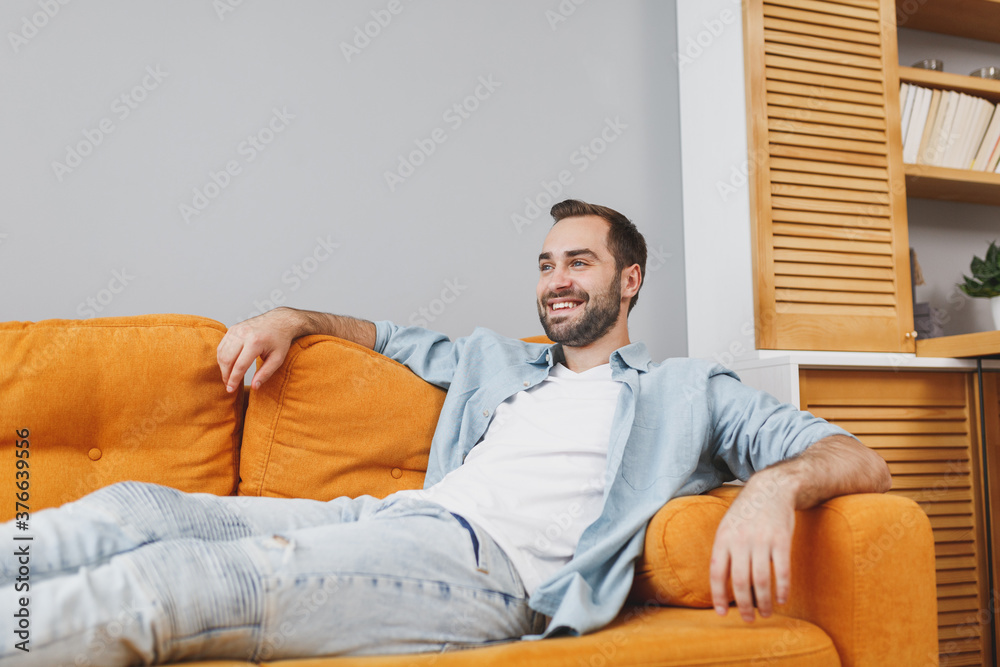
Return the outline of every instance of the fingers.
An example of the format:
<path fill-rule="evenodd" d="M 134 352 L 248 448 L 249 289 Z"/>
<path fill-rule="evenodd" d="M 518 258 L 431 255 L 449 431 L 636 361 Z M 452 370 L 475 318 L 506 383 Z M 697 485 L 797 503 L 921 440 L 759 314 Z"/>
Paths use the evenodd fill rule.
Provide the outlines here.
<path fill-rule="evenodd" d="M 754 547 L 751 564 L 753 586 L 753 590 L 758 608 L 762 617 L 769 617 L 772 612 L 771 581 L 771 545 L 767 543 L 757 543 Z M 746 613 L 743 613 L 744 620 L 753 620 L 752 606 L 749 610 L 750 618 L 746 619 Z M 745 611 L 741 608 L 741 613 Z"/>
<path fill-rule="evenodd" d="M 280 311 L 271 311 L 235 325 L 229 329 L 218 346 L 217 357 L 223 381 L 228 392 L 235 391 L 258 356 L 265 360 L 251 381 L 253 387 L 257 388 L 272 375 L 284 360 L 294 337 L 296 329 L 293 321 L 283 316 Z"/>
<path fill-rule="evenodd" d="M 231 334 L 231 332 L 227 332 L 220 343 L 217 349 L 217 361 L 219 365 L 222 376 L 223 383 L 227 385 L 227 391 L 233 391 L 229 387 L 229 381 L 232 375 L 233 367 L 239 355 L 242 346 Z"/>
<path fill-rule="evenodd" d="M 749 553 L 744 549 L 740 550 L 732 554 L 731 570 L 730 574 L 733 596 L 742 619 L 747 622 L 752 622 L 755 617 L 753 596 L 751 590 L 751 561 Z"/>
<path fill-rule="evenodd" d="M 233 392 L 242 382 L 247 371 L 255 361 L 258 355 L 248 346 L 244 346 L 240 352 L 238 357 L 233 365 L 231 373 L 226 383 L 227 392 Z"/>
<path fill-rule="evenodd" d="M 791 567 L 790 562 L 791 540 L 789 536 L 787 539 L 780 540 L 772 551 L 771 558 L 774 566 L 775 586 L 776 600 L 778 604 L 785 604 L 789 600 L 791 577 Z"/>
<path fill-rule="evenodd" d="M 770 559 L 766 556 L 760 559 L 751 556 L 750 548 L 746 545 L 730 544 L 727 536 L 717 537 L 710 566 L 710 583 L 714 608 L 719 615 L 723 616 L 727 615 L 730 599 L 726 584 L 731 582 L 732 596 L 743 620 L 749 622 L 754 621 L 754 591 L 757 595 L 758 602 L 763 599 L 760 595 L 761 590 L 769 589 L 770 569 Z M 767 576 L 763 580 L 759 576 L 760 562 L 767 569 Z"/>
<path fill-rule="evenodd" d="M 251 386 L 255 389 L 259 389 L 262 383 L 267 381 L 282 364 L 283 358 L 276 353 L 268 356 L 264 359 L 264 363 L 256 371 L 251 381 Z"/>
<path fill-rule="evenodd" d="M 217 349 L 217 358 L 224 383 L 228 392 L 234 392 L 241 382 L 246 372 L 254 361 L 258 353 L 255 346 L 249 341 L 240 335 L 240 330 L 234 327 L 224 336 Z"/>
<path fill-rule="evenodd" d="M 760 518 L 751 525 L 745 524 L 734 515 L 724 518 L 716 535 L 710 567 L 710 582 L 713 606 L 719 615 L 726 615 L 730 601 L 734 600 L 743 621 L 752 622 L 755 617 L 755 605 L 762 617 L 770 617 L 774 611 L 774 603 L 783 604 L 787 602 L 790 588 L 790 565 L 791 529 L 783 527 L 783 519 L 776 517 Z M 731 584 L 731 594 L 727 589 L 727 583 Z"/>
<path fill-rule="evenodd" d="M 727 585 L 729 577 L 729 553 L 728 549 L 717 536 L 714 546 L 710 566 L 710 584 L 714 609 L 721 616 L 726 616 L 730 601 L 728 596 Z"/>

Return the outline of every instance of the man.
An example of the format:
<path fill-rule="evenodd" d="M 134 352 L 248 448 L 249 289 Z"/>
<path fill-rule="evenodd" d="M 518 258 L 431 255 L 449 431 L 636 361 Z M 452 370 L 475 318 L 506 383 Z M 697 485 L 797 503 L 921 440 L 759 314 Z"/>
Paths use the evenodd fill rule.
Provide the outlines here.
<path fill-rule="evenodd" d="M 234 391 L 257 356 L 264 360 L 251 382 L 257 388 L 281 365 L 294 338 L 315 332 L 349 339 L 402 362 L 427 381 L 449 389 L 432 445 L 424 489 L 396 493 L 383 500 L 338 498 L 326 503 L 296 499 L 224 498 L 135 483 L 119 483 L 34 518 L 36 552 L 33 557 L 34 624 L 32 659 L 43 665 L 74 661 L 126 604 L 136 613 L 104 650 L 102 665 L 215 657 L 262 659 L 326 654 L 419 651 L 592 631 L 612 620 L 626 599 L 648 519 L 671 497 L 701 493 L 737 476 L 748 482 L 718 528 L 711 565 L 711 585 L 718 614 L 728 610 L 727 581 L 744 620 L 772 614 L 772 593 L 779 603 L 787 598 L 794 512 L 843 493 L 887 491 L 890 479 L 885 462 L 843 430 L 743 385 L 723 367 L 687 358 L 652 364 L 642 344 L 630 342 L 626 320 L 643 283 L 646 251 L 642 236 L 624 216 L 607 208 L 568 199 L 552 208 L 555 221 L 539 256 L 537 303 L 540 320 L 554 346 L 524 343 L 481 329 L 455 342 L 425 329 L 282 308 L 232 327 L 218 347 L 218 361 L 228 390 Z M 301 600 L 320 591 L 328 602 L 298 619 Z M 15 560 L 4 556 L 4 595 L 9 595 Z M 0 664 L 15 656 L 4 646 Z"/>

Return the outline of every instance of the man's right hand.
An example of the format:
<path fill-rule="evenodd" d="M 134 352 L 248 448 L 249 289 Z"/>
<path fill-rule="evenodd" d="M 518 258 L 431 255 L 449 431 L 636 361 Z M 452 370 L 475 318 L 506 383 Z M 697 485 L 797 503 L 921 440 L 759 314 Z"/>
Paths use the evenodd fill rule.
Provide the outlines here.
<path fill-rule="evenodd" d="M 217 348 L 217 359 L 227 391 L 232 393 L 243 380 L 245 374 L 259 356 L 264 362 L 251 379 L 251 387 L 259 388 L 280 366 L 286 357 L 292 342 L 300 333 L 302 323 L 298 311 L 286 308 L 277 308 L 230 327 Z"/>

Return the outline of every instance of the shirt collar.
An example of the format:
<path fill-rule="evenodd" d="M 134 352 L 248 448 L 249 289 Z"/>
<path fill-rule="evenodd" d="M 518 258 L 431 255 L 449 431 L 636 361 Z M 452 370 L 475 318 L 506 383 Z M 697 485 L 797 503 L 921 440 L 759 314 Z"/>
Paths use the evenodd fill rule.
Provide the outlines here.
<path fill-rule="evenodd" d="M 648 351 L 644 343 L 640 342 L 635 342 L 618 349 L 611 354 L 610 363 L 621 368 L 627 367 L 632 368 L 638 371 L 647 372 L 651 361 Z"/>
<path fill-rule="evenodd" d="M 648 351 L 644 343 L 640 342 L 635 342 L 616 350 L 611 354 L 609 361 L 614 369 L 632 368 L 638 371 L 647 372 L 651 361 Z M 537 356 L 528 363 L 543 365 L 550 367 L 563 359 L 562 346 L 558 343 L 541 348 Z"/>
<path fill-rule="evenodd" d="M 557 361 L 559 356 L 561 356 L 560 344 L 553 344 L 551 345 L 546 345 L 540 348 L 538 353 L 534 358 L 529 360 L 529 363 L 539 365 L 544 365 L 550 367 Z"/>

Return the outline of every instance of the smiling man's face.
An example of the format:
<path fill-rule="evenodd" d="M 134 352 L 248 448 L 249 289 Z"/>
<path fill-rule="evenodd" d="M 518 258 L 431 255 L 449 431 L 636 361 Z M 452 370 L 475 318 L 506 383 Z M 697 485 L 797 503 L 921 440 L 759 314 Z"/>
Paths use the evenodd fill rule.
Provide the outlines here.
<path fill-rule="evenodd" d="M 608 222 L 598 216 L 586 216 L 565 218 L 553 226 L 545 240 L 539 259 L 539 280 L 536 290 L 539 317 L 546 334 L 551 340 L 572 347 L 584 347 L 601 338 L 614 328 L 622 312 L 621 276 L 616 268 L 614 259 L 607 247 Z"/>

